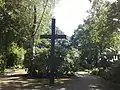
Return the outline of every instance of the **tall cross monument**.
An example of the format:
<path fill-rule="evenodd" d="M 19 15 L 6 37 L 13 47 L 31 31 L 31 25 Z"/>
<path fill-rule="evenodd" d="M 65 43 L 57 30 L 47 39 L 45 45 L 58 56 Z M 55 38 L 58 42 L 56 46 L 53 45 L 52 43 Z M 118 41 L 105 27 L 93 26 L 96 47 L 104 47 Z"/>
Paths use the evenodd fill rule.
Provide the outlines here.
<path fill-rule="evenodd" d="M 52 18 L 52 28 L 51 28 L 52 30 L 52 34 L 50 35 L 41 35 L 40 37 L 42 38 L 51 39 L 51 45 L 50 58 L 50 64 L 49 62 L 50 66 L 50 84 L 54 84 L 54 72 L 55 74 L 54 67 L 53 63 L 54 61 L 54 56 L 55 44 L 55 40 L 58 39 L 62 39 L 66 38 L 66 35 L 57 35 L 56 32 L 55 28 L 56 30 L 56 24 L 55 26 L 56 20 L 55 18 Z"/>

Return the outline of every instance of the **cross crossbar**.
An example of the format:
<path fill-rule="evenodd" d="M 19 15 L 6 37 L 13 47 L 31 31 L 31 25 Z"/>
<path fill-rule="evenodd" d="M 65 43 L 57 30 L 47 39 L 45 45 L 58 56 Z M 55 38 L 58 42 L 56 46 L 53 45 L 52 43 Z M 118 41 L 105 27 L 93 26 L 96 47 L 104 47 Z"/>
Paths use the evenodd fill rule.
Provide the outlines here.
<path fill-rule="evenodd" d="M 58 39 L 62 39 L 66 38 L 66 35 L 55 35 L 55 37 L 53 38 Z M 52 37 L 52 35 L 42 35 L 39 37 L 47 39 L 51 39 Z"/>

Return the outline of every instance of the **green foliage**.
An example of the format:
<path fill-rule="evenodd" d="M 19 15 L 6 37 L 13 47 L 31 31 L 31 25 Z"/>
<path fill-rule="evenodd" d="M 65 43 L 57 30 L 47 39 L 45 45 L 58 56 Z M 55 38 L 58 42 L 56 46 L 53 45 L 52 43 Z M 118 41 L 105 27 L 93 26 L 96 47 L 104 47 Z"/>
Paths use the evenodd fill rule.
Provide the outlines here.
<path fill-rule="evenodd" d="M 64 74 L 73 73 L 83 68 L 92 69 L 92 74 L 96 75 L 100 75 L 115 82 L 118 82 L 119 78 L 119 62 L 114 64 L 115 61 L 113 57 L 117 55 L 118 55 L 118 51 L 120 50 L 120 31 L 119 33 L 120 23 L 119 21 L 120 17 L 120 1 L 112 3 L 112 5 L 110 2 L 102 0 L 94 0 L 92 6 L 92 7 L 88 12 L 88 16 L 83 25 L 79 25 L 77 29 L 75 31 L 73 36 L 72 36 L 69 41 L 69 37 L 68 36 L 66 40 L 56 40 L 55 55 L 54 60 L 51 60 L 50 59 L 50 42 L 49 40 L 41 39 L 39 35 L 51 33 L 50 32 L 50 20 L 52 15 L 52 11 L 54 7 L 54 0 L 40 0 L 17 0 L 19 1 L 13 0 L 0 0 L 0 37 L 0 72 L 4 72 L 5 67 L 9 67 L 14 66 L 16 67 L 24 65 L 25 68 L 28 69 L 28 73 L 33 74 L 41 74 L 39 73 L 48 74 L 50 71 L 50 67 L 51 61 L 52 61 L 53 66 L 56 73 L 60 74 Z M 57 31 L 57 34 L 63 34 L 63 32 L 56 27 Z M 100 68 L 97 70 L 92 68 Z M 110 61 L 113 60 L 113 62 Z M 116 76 L 116 78 L 113 77 Z"/>
<path fill-rule="evenodd" d="M 26 52 L 23 48 L 24 47 L 20 47 L 15 43 L 14 42 L 10 45 L 9 50 L 8 59 L 7 57 L 8 61 L 7 59 L 7 64 L 8 62 L 12 64 L 14 65 L 12 66 L 16 66 L 21 65 L 22 66 L 23 65 L 24 57 L 24 56 Z M 13 61 L 12 62 L 12 60 L 13 60 Z M 9 66 L 9 65 L 8 64 L 8 66 Z"/>
<path fill-rule="evenodd" d="M 116 83 L 120 83 L 120 75 L 119 77 L 120 71 L 119 72 L 120 66 L 120 62 L 119 61 L 117 62 L 116 63 L 114 66 L 113 65 L 110 71 L 108 72 L 110 73 L 109 80 L 111 80 L 111 81 Z"/>
<path fill-rule="evenodd" d="M 1 54 L 0 59 L 0 74 L 3 73 L 4 73 L 5 67 L 4 55 L 3 57 Z"/>
<path fill-rule="evenodd" d="M 68 67 L 72 70 L 69 70 L 74 72 L 79 70 L 81 66 L 81 58 L 80 60 L 81 55 L 81 51 L 79 51 L 79 50 L 72 47 L 71 46 L 69 50 L 68 50 L 66 58 L 68 59 L 66 59 L 68 63 L 70 66 Z"/>
<path fill-rule="evenodd" d="M 0 47 L 1 45 L 0 50 L 3 50 L 1 51 L 0 52 L 2 52 L 6 51 L 7 48 L 11 42 L 15 40 L 15 36 L 13 26 L 13 22 L 11 18 L 11 17 L 8 12 L 3 9 L 5 8 L 0 7 L 0 16 L 1 14 L 0 19 L 0 24 L 1 22 L 0 27 L 0 32 L 1 30 L 0 37 L 1 35 L 0 42 Z"/>
<path fill-rule="evenodd" d="M 29 56 L 31 60 L 33 56 L 33 55 L 31 51 L 33 50 L 33 43 L 38 44 L 38 43 L 40 39 L 40 34 L 42 34 L 48 32 L 50 28 L 49 25 L 49 21 L 51 17 L 52 10 L 54 6 L 54 0 L 17 0 L 19 1 L 13 0 L 1 0 L 0 3 L 0 29 L 1 33 L 0 44 L 0 53 L 2 53 L 6 58 L 6 60 L 5 61 L 9 62 L 9 66 L 10 64 L 10 63 L 14 65 L 21 65 L 23 62 L 25 51 L 26 50 L 30 52 L 26 52 L 32 54 Z M 31 47 L 31 50 L 27 50 L 30 49 Z M 13 43 L 14 42 L 16 43 Z M 10 60 L 11 59 L 13 60 Z"/>
<path fill-rule="evenodd" d="M 120 34 L 118 30 L 119 28 L 119 18 L 118 20 L 119 14 L 119 10 L 114 6 L 118 5 L 119 5 L 119 3 L 115 3 L 111 4 L 110 2 L 102 0 L 94 0 L 92 6 L 92 7 L 88 12 L 89 15 L 88 16 L 86 20 L 84 20 L 84 24 L 83 25 L 79 25 L 77 29 L 75 30 L 74 34 L 71 38 L 72 44 L 73 46 L 81 51 L 81 60 L 83 61 L 82 64 L 83 67 L 89 69 L 96 68 L 100 67 L 99 68 L 103 67 L 104 68 L 111 67 L 109 66 L 113 63 L 110 60 L 114 59 L 113 56 L 117 55 L 117 51 L 119 50 L 120 44 L 120 40 L 119 38 Z M 105 50 L 108 50 L 109 48 L 110 52 Z M 116 17 L 117 21 L 113 19 L 115 19 Z M 118 7 L 120 6 L 116 6 Z M 106 56 L 106 60 L 105 58 Z"/>
<path fill-rule="evenodd" d="M 81 52 L 79 50 L 69 46 L 70 43 L 68 39 L 66 40 L 56 40 L 55 54 L 54 59 L 53 61 L 52 59 L 52 63 L 54 68 L 55 74 L 60 75 L 58 74 L 63 74 L 74 73 L 74 72 L 79 70 L 81 68 L 80 64 L 81 65 L 80 61 L 81 62 L 80 58 Z M 51 47 L 47 46 L 50 44 L 47 43 L 41 42 L 44 43 L 43 46 L 40 46 L 43 48 L 35 47 L 36 48 L 35 55 L 32 66 L 33 68 L 34 66 L 35 72 L 32 73 L 35 74 L 48 74 L 50 71 L 50 62 L 51 64 L 50 56 L 50 52 L 49 48 Z M 31 63 L 28 57 L 29 57 L 29 53 L 26 53 L 25 60 L 25 62 L 24 63 L 26 68 L 31 67 L 29 66 Z M 42 45 L 41 43 L 40 45 Z M 27 52 L 29 52 L 28 50 Z"/>
<path fill-rule="evenodd" d="M 116 61 L 111 67 L 105 70 L 102 70 L 102 73 L 100 73 L 100 76 L 107 80 L 108 80 L 114 83 L 120 83 L 120 75 L 119 77 L 120 71 L 119 72 L 120 66 L 120 61 Z"/>
<path fill-rule="evenodd" d="M 119 8 L 120 1 L 119 0 L 116 2 L 112 3 L 110 8 L 108 12 L 108 23 L 107 21 L 108 25 L 108 28 L 111 33 L 111 37 L 112 36 L 109 43 L 110 43 L 110 47 L 114 48 L 112 49 L 109 48 L 109 53 L 107 50 L 107 57 L 114 57 L 112 56 L 116 55 L 118 56 L 117 51 L 119 51 L 120 49 L 120 40 L 119 35 L 120 37 L 119 26 L 120 28 L 119 19 L 120 15 L 119 10 L 120 6 Z M 120 78 L 119 76 L 120 72 L 119 71 L 120 67 L 119 58 L 118 59 L 118 61 L 113 61 L 113 63 L 109 63 L 109 61 L 106 62 L 110 64 L 110 65 L 106 67 L 110 67 L 105 69 L 104 69 L 100 76 L 104 77 L 104 78 L 113 82 L 116 83 L 120 83 L 119 80 L 120 82 Z M 110 59 L 111 58 L 107 59 L 110 60 Z M 104 64 L 105 66 L 105 63 Z"/>
<path fill-rule="evenodd" d="M 81 65 L 82 67 L 90 69 L 90 68 L 95 67 L 91 65 L 94 65 L 96 63 L 98 51 L 97 49 L 98 47 L 96 46 L 98 45 L 92 42 L 90 41 L 92 41 L 90 35 L 90 30 L 88 28 L 90 27 L 87 25 L 79 25 L 78 29 L 77 29 L 71 39 L 72 43 L 73 46 L 79 50 L 79 52 L 81 52 L 80 60 L 81 59 L 82 60 Z"/>
<path fill-rule="evenodd" d="M 49 73 L 49 49 L 47 48 L 40 48 L 42 49 L 36 48 L 37 52 L 35 53 L 37 53 L 35 58 L 35 62 L 33 63 L 35 63 L 35 67 L 37 71 L 37 73 L 42 73 L 46 74 Z"/>

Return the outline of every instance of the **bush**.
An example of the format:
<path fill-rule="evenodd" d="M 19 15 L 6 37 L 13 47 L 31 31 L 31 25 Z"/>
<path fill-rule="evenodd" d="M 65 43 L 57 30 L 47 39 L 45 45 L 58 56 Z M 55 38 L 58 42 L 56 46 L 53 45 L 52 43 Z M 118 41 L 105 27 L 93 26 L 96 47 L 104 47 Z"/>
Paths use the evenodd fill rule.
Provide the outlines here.
<path fill-rule="evenodd" d="M 108 74 L 109 72 L 109 80 L 115 83 L 120 83 L 120 61 L 118 61 L 114 64 L 113 64 L 111 68 L 110 67 Z"/>
<path fill-rule="evenodd" d="M 98 75 L 99 71 L 100 70 L 96 68 L 94 69 L 89 73 L 93 75 Z"/>
<path fill-rule="evenodd" d="M 106 80 L 108 80 L 115 83 L 120 83 L 120 61 L 116 61 L 113 65 L 105 70 L 102 70 L 100 74 L 100 76 L 104 78 Z"/>
<path fill-rule="evenodd" d="M 12 67 L 16 65 L 17 57 L 17 55 L 13 53 L 9 53 L 11 54 L 6 55 L 6 68 L 8 68 Z"/>
<path fill-rule="evenodd" d="M 11 45 L 9 47 L 8 53 L 6 57 L 7 59 L 7 67 L 11 67 L 18 66 L 16 67 L 23 66 L 24 58 L 24 56 L 26 52 L 26 50 L 22 49 L 24 48 L 17 45 L 17 44 L 13 42 L 12 44 L 11 42 Z"/>
<path fill-rule="evenodd" d="M 1 54 L 0 59 L 0 73 L 4 73 L 5 67 L 5 63 L 4 58 Z"/>

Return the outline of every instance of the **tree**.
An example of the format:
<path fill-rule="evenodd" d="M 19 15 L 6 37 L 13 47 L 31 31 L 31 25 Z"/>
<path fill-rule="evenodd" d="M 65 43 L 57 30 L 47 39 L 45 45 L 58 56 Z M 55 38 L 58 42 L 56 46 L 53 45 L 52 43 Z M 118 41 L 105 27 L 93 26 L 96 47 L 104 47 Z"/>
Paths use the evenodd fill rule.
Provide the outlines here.
<path fill-rule="evenodd" d="M 119 56 L 118 53 L 118 52 L 120 49 L 120 34 L 119 30 L 120 26 L 120 20 L 119 22 L 120 16 L 120 12 L 119 14 L 120 8 L 120 1 L 118 0 L 117 1 L 111 4 L 111 8 L 110 8 L 108 17 L 109 19 L 108 23 L 109 27 L 109 28 L 111 31 L 112 33 L 113 31 L 112 37 L 113 35 L 112 40 L 113 46 L 112 46 L 116 51 L 117 54 L 115 54 Z M 106 78 L 104 79 L 109 79 L 111 81 L 115 83 L 120 83 L 119 81 L 120 79 L 119 75 L 120 73 L 119 71 L 120 67 L 119 68 L 120 64 L 119 58 L 120 59 L 118 56 L 118 61 L 114 61 L 110 68 L 104 73 L 103 73 L 102 77 Z"/>
<path fill-rule="evenodd" d="M 6 9 L 6 6 L 5 8 L 3 2 L 1 2 L 0 7 L 0 32 L 1 30 L 0 37 L 0 56 L 2 57 L 1 60 L 2 64 L 1 62 L 0 65 L 1 63 L 0 68 L 3 69 L 2 71 L 4 71 L 4 70 L 6 66 L 6 55 L 8 54 L 7 51 L 8 53 L 8 48 L 11 43 L 16 40 L 16 35 L 14 27 L 14 21 L 11 16 Z"/>
<path fill-rule="evenodd" d="M 36 45 L 39 42 L 40 38 L 41 37 L 39 37 L 41 33 L 45 33 L 49 31 L 49 21 L 51 17 L 52 12 L 51 12 L 54 7 L 53 8 L 54 0 L 25 0 L 27 1 L 21 0 L 17 0 L 19 1 L 13 0 L 8 0 L 10 1 L 4 0 L 6 1 L 1 0 L 0 3 L 0 14 L 1 12 L 0 23 L 1 23 L 0 28 L 1 32 L 4 32 L 2 33 L 1 34 L 1 40 L 0 38 L 1 45 L 1 49 L 2 55 L 4 54 L 3 49 L 5 52 L 6 53 L 9 47 L 14 41 L 15 44 L 16 42 L 19 47 L 23 47 L 25 50 L 32 49 L 28 52 L 31 52 L 31 58 L 33 55 L 34 42 Z"/>
<path fill-rule="evenodd" d="M 27 15 L 26 18 L 27 18 L 29 27 L 25 24 L 26 29 L 27 29 L 25 34 L 22 35 L 26 35 L 22 37 L 23 43 L 24 41 L 27 42 L 22 44 L 24 44 L 26 49 L 28 49 L 27 51 L 30 51 L 28 52 L 29 54 L 29 59 L 30 61 L 28 63 L 28 71 L 31 75 L 33 73 L 34 75 L 35 69 L 33 68 L 34 64 L 33 66 L 33 62 L 35 59 L 35 45 L 37 45 L 40 39 L 40 34 L 44 33 L 49 30 L 49 22 L 51 15 L 52 12 L 51 11 L 53 8 L 52 4 L 53 6 L 54 2 L 51 0 L 52 1 L 45 0 L 47 1 L 43 1 L 33 0 L 29 2 L 28 5 L 30 6 L 26 6 L 28 9 L 28 13 L 24 12 L 23 14 Z M 37 17 L 41 16 L 40 19 Z M 36 8 L 38 7 L 41 8 L 41 9 Z M 43 11 L 41 13 L 40 9 L 41 10 Z M 26 47 L 27 44 L 27 48 Z"/>
<path fill-rule="evenodd" d="M 107 49 L 112 49 L 110 48 L 117 50 L 116 46 L 119 42 L 119 34 L 117 30 L 116 32 L 116 28 L 119 28 L 115 26 L 118 25 L 114 23 L 113 19 L 110 18 L 111 14 L 112 15 L 111 11 L 111 7 L 112 7 L 110 2 L 101 0 L 94 0 L 92 4 L 92 8 L 88 11 L 88 15 L 89 14 L 86 20 L 84 20 L 84 24 L 79 26 L 77 30 L 75 30 L 75 32 L 71 39 L 74 46 L 74 47 L 80 49 L 78 50 L 82 50 L 82 54 L 81 58 L 87 66 L 90 65 L 90 67 L 98 67 L 99 60 L 101 60 L 103 56 L 104 51 Z M 115 24 L 110 24 L 111 22 Z"/>

